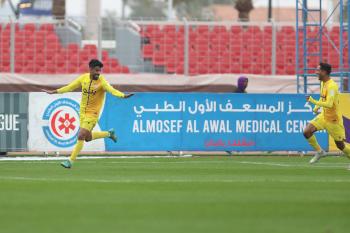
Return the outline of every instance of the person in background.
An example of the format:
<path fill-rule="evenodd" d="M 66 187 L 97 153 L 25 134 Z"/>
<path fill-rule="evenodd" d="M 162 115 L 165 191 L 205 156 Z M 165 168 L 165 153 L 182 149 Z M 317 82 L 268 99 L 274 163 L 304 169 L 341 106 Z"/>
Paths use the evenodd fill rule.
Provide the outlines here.
<path fill-rule="evenodd" d="M 232 92 L 237 93 L 247 93 L 246 89 L 248 85 L 248 78 L 245 76 L 240 76 L 237 81 L 237 86 L 234 86 L 234 91 Z M 232 155 L 232 152 L 230 151 L 225 151 L 227 154 Z"/>
<path fill-rule="evenodd" d="M 234 89 L 234 93 L 247 93 L 246 90 L 246 89 L 248 85 L 248 78 L 246 76 L 243 76 L 239 77 L 239 78 L 237 82 L 237 86 L 235 90 Z"/>

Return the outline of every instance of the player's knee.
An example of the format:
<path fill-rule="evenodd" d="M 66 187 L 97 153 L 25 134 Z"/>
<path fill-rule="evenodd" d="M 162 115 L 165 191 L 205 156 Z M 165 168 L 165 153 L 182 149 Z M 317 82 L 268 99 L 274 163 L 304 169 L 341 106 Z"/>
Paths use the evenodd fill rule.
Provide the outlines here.
<path fill-rule="evenodd" d="M 308 130 L 304 130 L 303 133 L 304 137 L 307 139 L 311 137 L 312 135 L 312 133 Z"/>
<path fill-rule="evenodd" d="M 85 136 L 85 141 L 88 142 L 92 140 L 92 135 L 87 133 Z"/>
<path fill-rule="evenodd" d="M 335 143 L 338 149 L 342 151 L 345 147 L 345 145 L 343 141 L 335 141 Z"/>
<path fill-rule="evenodd" d="M 78 137 L 78 140 L 85 140 L 85 136 L 84 135 L 80 135 L 79 133 Z"/>

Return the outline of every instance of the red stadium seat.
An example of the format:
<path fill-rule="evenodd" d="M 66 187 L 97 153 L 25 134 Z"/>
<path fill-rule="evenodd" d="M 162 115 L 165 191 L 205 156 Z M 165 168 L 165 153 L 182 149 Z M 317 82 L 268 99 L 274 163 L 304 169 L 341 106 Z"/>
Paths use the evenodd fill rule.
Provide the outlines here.
<path fill-rule="evenodd" d="M 196 32 L 200 34 L 207 34 L 209 31 L 209 26 L 207 25 L 200 25 L 196 27 Z"/>
<path fill-rule="evenodd" d="M 189 69 L 189 75 L 197 75 L 198 73 L 197 66 L 190 66 Z"/>
<path fill-rule="evenodd" d="M 157 66 L 163 66 L 165 64 L 165 60 L 164 56 L 154 56 L 153 59 L 153 64 Z"/>
<path fill-rule="evenodd" d="M 85 45 L 84 45 L 83 49 L 91 52 L 97 52 L 97 46 L 93 44 L 87 44 Z"/>
<path fill-rule="evenodd" d="M 126 73 L 124 74 L 129 73 L 130 73 L 130 71 L 128 67 L 126 66 L 121 66 L 121 73 Z"/>
<path fill-rule="evenodd" d="M 67 68 L 68 73 L 78 73 L 79 71 L 79 67 L 75 64 L 68 64 L 68 70 Z"/>
<path fill-rule="evenodd" d="M 208 67 L 208 73 L 211 74 L 219 73 L 220 67 L 219 68 L 220 64 L 216 63 L 210 63 Z"/>
<path fill-rule="evenodd" d="M 240 34 L 242 31 L 242 27 L 240 26 L 231 26 L 231 31 L 230 29 L 231 34 Z"/>
<path fill-rule="evenodd" d="M 167 73 L 176 73 L 176 65 L 174 64 L 168 64 L 167 63 L 166 68 Z"/>
<path fill-rule="evenodd" d="M 295 28 L 292 26 L 282 26 L 281 30 L 280 31 L 285 34 L 292 35 L 290 34 L 295 34 Z"/>
<path fill-rule="evenodd" d="M 108 60 L 109 58 L 109 56 L 108 51 L 104 50 L 102 50 L 102 60 L 105 61 L 103 60 Z"/>
<path fill-rule="evenodd" d="M 176 26 L 174 25 L 165 25 L 163 28 L 162 32 L 163 32 L 165 37 L 168 38 L 175 38 L 177 33 L 176 30 Z"/>
<path fill-rule="evenodd" d="M 90 56 L 88 51 L 82 50 L 79 52 L 78 59 L 78 61 L 87 62 L 90 60 Z"/>
<path fill-rule="evenodd" d="M 23 73 L 34 73 L 35 70 L 33 65 L 31 64 L 27 64 L 27 65 L 23 67 L 22 72 Z"/>
<path fill-rule="evenodd" d="M 246 30 L 247 34 L 248 33 L 254 34 L 261 33 L 261 30 L 259 26 L 248 26 L 248 28 Z"/>
<path fill-rule="evenodd" d="M 51 32 L 49 33 L 54 32 L 54 24 L 41 24 L 39 28 L 40 28 L 41 31 Z"/>
<path fill-rule="evenodd" d="M 119 63 L 117 59 L 113 58 L 112 57 L 109 61 L 111 65 L 112 66 L 117 67 L 115 66 L 119 66 Z"/>
<path fill-rule="evenodd" d="M 241 73 L 240 64 L 238 63 L 231 63 L 230 68 L 230 73 Z"/>
<path fill-rule="evenodd" d="M 77 53 L 80 48 L 78 44 L 74 43 L 71 43 L 67 45 L 67 50 L 68 48 L 69 52 Z"/>
<path fill-rule="evenodd" d="M 86 64 L 82 64 L 78 67 L 80 68 L 78 69 L 80 73 L 85 73 L 89 72 L 88 66 Z M 105 68 L 104 67 L 103 72 L 105 72 Z"/>
<path fill-rule="evenodd" d="M 176 68 L 176 74 L 183 74 L 184 72 L 184 65 L 182 64 L 178 64 Z"/>
<path fill-rule="evenodd" d="M 151 44 L 145 44 L 147 45 L 143 45 L 142 54 L 144 58 L 152 58 L 153 56 L 153 45 Z"/>
<path fill-rule="evenodd" d="M 34 34 L 36 35 L 32 35 L 35 39 L 36 40 L 40 41 L 44 41 L 47 35 L 48 35 L 50 34 L 46 31 L 38 31 Z"/>
<path fill-rule="evenodd" d="M 3 29 L 4 32 L 6 32 L 10 33 L 11 28 L 11 24 L 9 22 L 8 25 L 7 23 Z M 15 33 L 16 32 L 20 30 L 20 25 L 17 23 L 14 24 L 15 29 Z"/>
<path fill-rule="evenodd" d="M 201 24 L 191 25 L 189 29 L 189 58 L 190 62 L 189 69 L 191 75 L 210 73 L 236 73 L 247 72 L 265 74 L 271 74 L 272 26 L 251 26 L 243 27 L 239 25 L 226 26 L 222 25 Z M 15 23 L 16 31 L 15 43 L 16 63 L 15 72 L 43 72 L 47 73 L 78 72 L 83 72 L 89 59 L 97 57 L 97 47 L 93 45 L 85 45 L 82 49 L 78 43 L 73 43 L 66 46 L 60 44 L 60 39 L 55 32 L 55 24 L 43 24 L 28 23 L 19 25 Z M 142 58 L 151 62 L 156 66 L 161 66 L 169 73 L 183 73 L 184 52 L 185 48 L 184 26 L 171 24 L 159 25 L 154 23 L 149 25 L 141 25 L 140 35 L 149 37 L 147 44 L 142 44 Z M 295 57 L 295 26 L 283 26 L 277 29 L 277 73 L 293 75 L 296 62 Z M 9 69 L 10 39 L 10 24 L 0 26 L 0 65 L 1 71 Z M 127 67 L 120 65 L 116 59 L 112 63 L 107 50 L 102 50 L 102 59 L 105 64 L 104 72 L 115 72 L 122 73 L 130 72 Z M 339 55 L 325 36 L 323 36 L 323 58 L 339 68 Z M 340 43 L 339 38 L 340 28 L 336 26 L 329 29 L 330 37 L 338 48 Z M 308 27 L 308 36 L 318 36 L 318 28 Z M 318 59 L 309 58 L 308 66 L 317 65 Z M 31 69 L 25 63 L 31 60 L 35 60 L 35 68 Z M 314 53 L 320 49 L 315 46 L 310 46 L 308 52 Z M 302 32 L 298 32 L 300 36 L 298 44 L 302 45 Z M 77 68 L 72 67 L 66 63 L 73 63 Z M 344 54 L 344 59 L 348 58 L 347 50 Z M 54 70 L 48 67 L 48 64 L 53 64 Z M 347 37 L 347 32 L 344 32 L 343 38 Z M 301 57 L 303 51 L 299 51 Z"/>
<path fill-rule="evenodd" d="M 28 23 L 23 26 L 23 30 L 28 31 L 34 33 L 34 32 L 36 29 L 36 25 L 33 23 Z"/>
<path fill-rule="evenodd" d="M 3 72 L 10 72 L 10 65 L 8 64 L 0 64 L 0 71 Z"/>
<path fill-rule="evenodd" d="M 59 39 L 57 35 L 53 33 L 51 33 L 47 35 L 46 38 L 46 43 L 50 44 L 49 45 L 53 43 L 59 43 Z"/>

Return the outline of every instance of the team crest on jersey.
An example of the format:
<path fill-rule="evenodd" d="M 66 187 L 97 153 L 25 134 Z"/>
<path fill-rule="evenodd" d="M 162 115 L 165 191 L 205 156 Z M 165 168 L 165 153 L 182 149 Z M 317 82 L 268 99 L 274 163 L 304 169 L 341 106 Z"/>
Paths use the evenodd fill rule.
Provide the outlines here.
<path fill-rule="evenodd" d="M 75 144 L 79 128 L 79 104 L 75 101 L 71 99 L 67 98 L 60 98 L 50 103 L 46 108 L 41 119 L 45 122 L 42 128 L 45 136 L 50 143 L 58 147 L 69 147 Z"/>

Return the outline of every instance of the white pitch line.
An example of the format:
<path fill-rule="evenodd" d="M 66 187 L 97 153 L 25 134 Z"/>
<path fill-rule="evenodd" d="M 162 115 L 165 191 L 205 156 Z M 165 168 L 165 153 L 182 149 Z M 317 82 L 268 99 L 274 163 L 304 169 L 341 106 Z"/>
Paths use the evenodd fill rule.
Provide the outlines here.
<path fill-rule="evenodd" d="M 203 161 L 199 160 L 193 161 L 194 160 L 188 161 L 150 161 L 118 161 L 98 162 L 105 164 L 219 164 L 236 163 L 240 164 L 261 165 L 269 166 L 286 167 L 291 167 L 314 168 L 343 168 L 350 163 L 321 163 L 310 165 L 307 162 L 289 163 L 259 162 L 251 161 L 238 161 L 234 159 L 219 161 L 209 161 L 207 160 Z M 97 163 L 95 162 L 86 160 L 103 159 L 117 159 L 115 160 L 123 159 L 141 159 L 164 158 L 189 158 L 193 155 L 183 155 L 181 156 L 82 156 L 77 159 L 80 160 L 85 160 L 85 163 Z M 57 161 L 66 160 L 68 157 L 35 157 L 31 156 L 29 157 L 10 157 L 0 158 L 0 164 L 6 164 L 1 162 L 17 161 L 21 161 L 23 163 L 34 163 L 38 162 L 45 163 L 56 163 Z"/>
<path fill-rule="evenodd" d="M 261 165 L 273 166 L 282 167 L 293 167 L 312 168 L 343 168 L 347 165 L 349 165 L 349 163 L 339 163 L 339 165 L 335 165 L 335 163 L 331 164 L 324 163 L 322 164 L 315 164 L 311 165 L 306 163 L 293 164 L 281 163 L 263 162 L 259 162 L 243 161 L 236 161 L 234 162 L 242 164 Z"/>
<path fill-rule="evenodd" d="M 294 167 L 293 165 L 289 164 L 276 163 L 266 162 L 258 162 L 242 161 L 236 161 L 236 163 L 245 164 L 260 165 L 278 166 L 281 167 Z"/>
<path fill-rule="evenodd" d="M 321 166 L 325 167 L 329 167 L 333 166 L 338 167 L 337 165 L 341 166 L 342 165 L 347 166 L 345 165 L 350 165 L 350 163 L 341 163 L 343 162 L 335 163 L 320 163 L 313 165 L 308 164 L 308 162 L 302 162 L 294 163 L 296 162 L 288 163 L 283 163 L 265 162 L 243 161 L 236 160 L 234 159 L 218 161 L 216 159 L 215 161 L 201 160 L 199 158 L 195 160 L 177 161 L 115 161 L 101 162 L 99 163 L 104 163 L 131 164 L 135 163 L 136 164 L 140 163 L 141 164 L 153 164 L 151 163 L 160 164 L 174 164 L 178 163 L 183 164 L 220 164 L 237 163 L 242 164 L 263 165 L 273 166 L 288 167 L 321 167 Z"/>
<path fill-rule="evenodd" d="M 316 180 L 295 180 L 289 179 L 291 180 L 265 179 L 249 179 L 245 180 L 243 179 L 238 180 L 222 179 L 208 180 L 202 179 L 204 180 L 184 179 L 144 179 L 140 180 L 124 179 L 119 180 L 97 179 L 69 179 L 47 178 L 30 177 L 10 176 L 0 176 L 0 180 L 7 181 L 15 181 L 48 182 L 72 182 L 77 183 L 75 182 L 96 183 L 111 183 L 109 184 L 122 183 L 130 184 L 137 183 L 196 183 L 267 183 L 271 182 L 286 183 L 350 183 L 350 180 L 346 179 L 334 179 L 326 180 L 322 179 Z"/>

